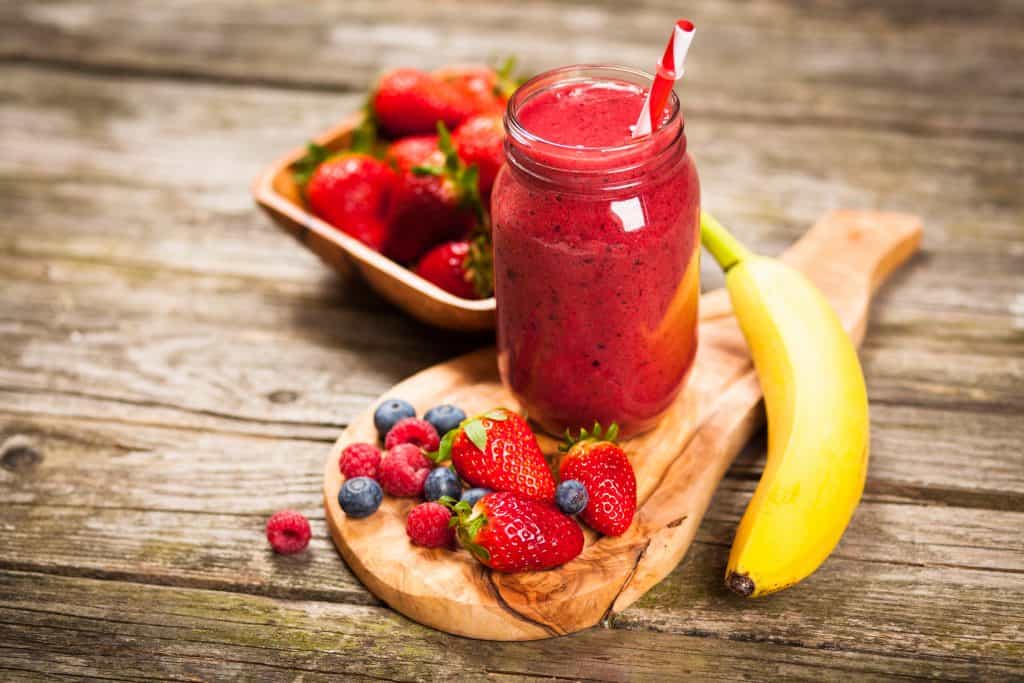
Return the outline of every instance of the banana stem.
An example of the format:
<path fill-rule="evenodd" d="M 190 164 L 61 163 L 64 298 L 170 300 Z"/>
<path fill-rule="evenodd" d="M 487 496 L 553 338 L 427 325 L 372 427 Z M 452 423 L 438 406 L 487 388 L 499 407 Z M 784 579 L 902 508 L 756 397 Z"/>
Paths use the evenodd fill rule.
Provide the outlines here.
<path fill-rule="evenodd" d="M 751 253 L 737 240 L 710 214 L 702 210 L 700 215 L 701 233 L 701 240 L 704 247 L 709 251 L 725 272 L 729 271 L 733 266 L 750 257 Z"/>

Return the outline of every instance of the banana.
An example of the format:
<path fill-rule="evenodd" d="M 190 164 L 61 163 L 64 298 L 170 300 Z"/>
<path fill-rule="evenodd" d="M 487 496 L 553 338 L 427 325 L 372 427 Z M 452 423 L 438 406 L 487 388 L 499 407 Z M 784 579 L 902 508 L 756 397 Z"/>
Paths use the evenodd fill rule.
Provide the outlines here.
<path fill-rule="evenodd" d="M 710 215 L 701 213 L 702 242 L 726 272 L 726 284 L 737 320 L 748 344 L 764 395 L 768 426 L 768 450 L 765 470 L 738 528 L 728 561 L 726 583 L 732 591 L 749 598 L 781 590 L 802 580 L 816 570 L 837 545 L 862 495 L 869 457 L 869 409 L 864 377 L 854 346 L 829 302 L 804 275 L 779 261 L 750 253 Z"/>

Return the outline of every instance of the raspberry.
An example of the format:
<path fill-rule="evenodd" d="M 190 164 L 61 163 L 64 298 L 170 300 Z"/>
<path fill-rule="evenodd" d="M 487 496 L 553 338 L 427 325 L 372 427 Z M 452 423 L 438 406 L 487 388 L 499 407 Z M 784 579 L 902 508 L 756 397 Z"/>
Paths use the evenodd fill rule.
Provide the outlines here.
<path fill-rule="evenodd" d="M 430 471 L 432 464 L 422 453 L 418 447 L 412 444 L 400 444 L 390 450 L 381 463 L 378 478 L 383 490 L 391 495 L 401 497 L 416 497 L 422 495 L 424 483 Z"/>
<path fill-rule="evenodd" d="M 290 554 L 300 552 L 308 545 L 311 535 L 311 531 L 309 523 L 305 516 L 295 510 L 282 510 L 271 516 L 266 525 L 266 532 L 267 538 L 275 552 L 283 554 Z"/>
<path fill-rule="evenodd" d="M 390 450 L 395 446 L 402 444 L 413 444 L 427 451 L 435 451 L 439 447 L 440 439 L 434 426 L 425 420 L 416 418 L 404 418 L 395 424 L 388 433 L 385 442 L 385 447 Z"/>
<path fill-rule="evenodd" d="M 348 479 L 364 476 L 376 479 L 381 461 L 380 451 L 373 445 L 366 443 L 353 443 L 346 447 L 343 451 L 339 461 L 340 472 Z"/>
<path fill-rule="evenodd" d="M 449 527 L 449 521 L 451 517 L 451 511 L 439 503 L 429 502 L 419 504 L 410 511 L 406 523 L 406 533 L 414 544 L 429 548 L 442 547 L 454 548 L 455 533 L 454 529 Z"/>

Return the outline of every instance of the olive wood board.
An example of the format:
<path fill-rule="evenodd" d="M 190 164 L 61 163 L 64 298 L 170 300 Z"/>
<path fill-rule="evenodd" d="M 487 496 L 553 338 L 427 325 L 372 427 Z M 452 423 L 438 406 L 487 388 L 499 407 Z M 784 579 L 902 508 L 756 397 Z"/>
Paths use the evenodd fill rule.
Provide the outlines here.
<path fill-rule="evenodd" d="M 347 520 L 336 499 L 342 480 L 338 465 L 341 450 L 354 441 L 376 442 L 372 406 L 351 423 L 333 447 L 325 463 L 324 492 L 327 521 L 335 543 L 350 568 L 372 592 L 396 610 L 421 623 L 459 635 L 490 640 L 530 640 L 557 636 L 585 629 L 628 607 L 675 568 L 689 547 L 716 488 L 733 459 L 763 420 L 762 394 L 741 333 L 731 313 L 727 294 L 721 289 L 701 296 L 699 349 L 687 386 L 654 429 L 622 443 L 637 473 L 638 509 L 633 525 L 620 537 L 601 537 L 586 529 L 587 545 L 579 557 L 555 570 L 515 574 L 493 573 L 464 550 L 426 549 L 412 545 L 405 534 L 404 519 L 416 500 L 386 497 L 376 515 L 360 520 Z M 783 259 L 806 274 L 826 295 L 858 345 L 864 334 L 871 298 L 883 281 L 915 252 L 923 233 L 918 217 L 904 214 L 841 210 L 827 214 L 783 255 Z M 394 386 L 385 394 L 413 402 L 419 413 L 439 403 L 455 403 L 471 415 L 498 406 L 519 407 L 500 382 L 493 346 L 427 369 Z M 558 455 L 557 440 L 539 433 L 541 445 L 554 467 Z"/>

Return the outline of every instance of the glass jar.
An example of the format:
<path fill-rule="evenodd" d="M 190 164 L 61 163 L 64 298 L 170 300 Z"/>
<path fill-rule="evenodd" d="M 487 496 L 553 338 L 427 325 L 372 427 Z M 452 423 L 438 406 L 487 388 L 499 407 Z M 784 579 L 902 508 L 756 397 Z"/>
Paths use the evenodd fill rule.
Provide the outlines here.
<path fill-rule="evenodd" d="M 699 183 L 695 166 L 689 157 L 678 98 L 673 93 L 662 125 L 652 134 L 633 139 L 630 135 L 652 77 L 640 71 L 614 66 L 570 66 L 546 72 L 525 83 L 510 99 L 505 117 L 507 162 L 496 179 L 491 202 L 492 209 L 499 365 L 503 381 L 522 403 L 531 418 L 552 434 L 616 421 L 625 437 L 651 428 L 667 409 L 685 383 L 696 353 L 699 288 Z"/>

